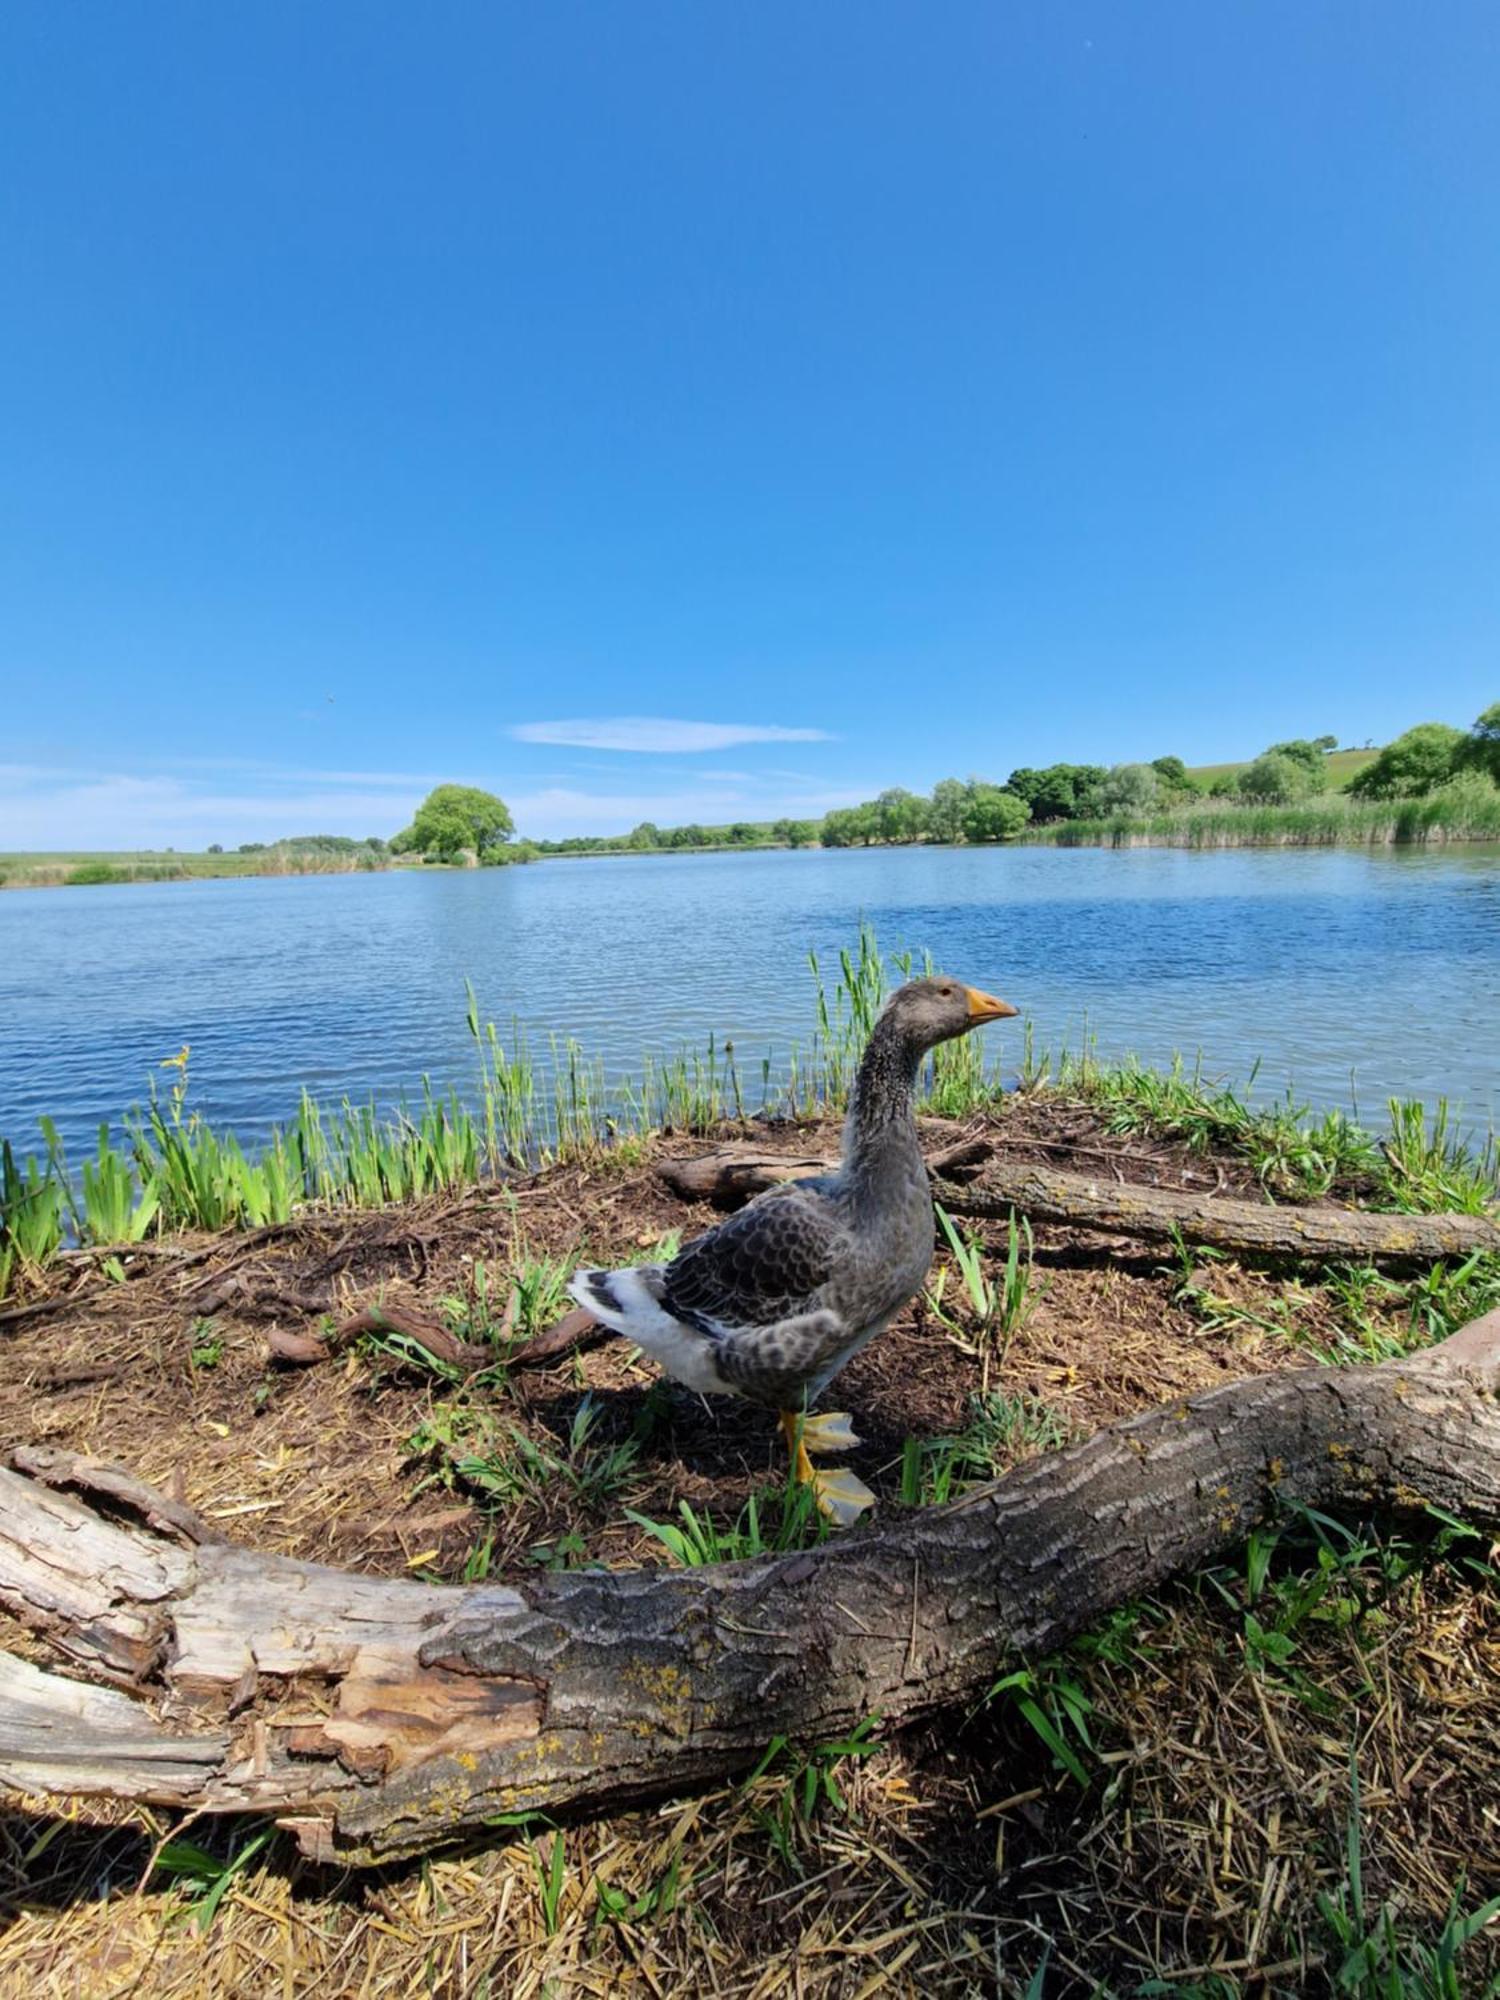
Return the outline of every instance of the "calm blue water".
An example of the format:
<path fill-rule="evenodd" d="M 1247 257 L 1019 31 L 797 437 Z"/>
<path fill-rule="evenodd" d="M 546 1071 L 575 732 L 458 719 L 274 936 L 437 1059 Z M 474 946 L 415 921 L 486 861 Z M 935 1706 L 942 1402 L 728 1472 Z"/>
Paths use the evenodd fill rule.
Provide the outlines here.
<path fill-rule="evenodd" d="M 559 862 L 503 870 L 263 879 L 0 894 L 0 1133 L 30 1144 L 39 1113 L 56 1117 L 72 1152 L 141 1095 L 159 1060 L 190 1042 L 192 1103 L 252 1139 L 293 1110 L 302 1085 L 323 1098 L 415 1095 L 424 1072 L 443 1085 L 473 1076 L 463 981 L 471 978 L 488 1017 L 525 1023 L 534 1046 L 552 1031 L 575 1036 L 619 1073 L 636 1068 L 643 1052 L 732 1037 L 747 1081 L 812 1031 L 811 948 L 833 960 L 867 915 L 885 947 L 928 947 L 941 966 L 1011 999 L 1033 1020 L 1039 1044 L 1078 1046 L 1086 1025 L 1102 1050 L 1162 1060 L 1179 1048 L 1236 1083 L 1261 1059 L 1260 1089 L 1348 1107 L 1353 1070 L 1359 1106 L 1378 1118 L 1390 1093 L 1459 1100 L 1466 1123 L 1487 1128 L 1500 1110 L 1500 849 L 1440 852 L 987 850 L 776 853 Z M 1011 1068 L 1022 1047 L 1017 1025 L 985 1034 Z"/>

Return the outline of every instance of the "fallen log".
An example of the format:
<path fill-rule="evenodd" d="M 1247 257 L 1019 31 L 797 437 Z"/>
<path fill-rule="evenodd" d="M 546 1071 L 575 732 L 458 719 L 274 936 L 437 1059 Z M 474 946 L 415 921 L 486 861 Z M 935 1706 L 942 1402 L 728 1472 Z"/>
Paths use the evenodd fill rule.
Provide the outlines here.
<path fill-rule="evenodd" d="M 611 1807 L 747 1769 L 773 1735 L 827 1741 L 873 1713 L 888 1726 L 981 1694 L 1008 1660 L 1057 1646 L 1125 1600 L 1222 1555 L 1283 1503 L 1403 1514 L 1434 1505 L 1500 1529 L 1500 1310 L 1420 1356 L 1377 1366 L 1270 1373 L 1138 1416 L 1065 1451 L 1045 1454 L 957 1502 L 844 1535 L 812 1551 L 701 1569 L 545 1573 L 504 1585 L 441 1586 L 361 1576 L 212 1539 L 195 1517 L 123 1475 L 54 1448 L 19 1448 L 0 1472 L 0 1603 L 55 1643 L 93 1686 L 0 1654 L 0 1782 L 34 1794 L 99 1794 L 202 1811 L 252 1810 L 275 1815 L 312 1854 L 364 1864 L 423 1849 L 515 1811 Z"/>
<path fill-rule="evenodd" d="M 1033 1219 L 1161 1239 L 1178 1233 L 1187 1241 L 1249 1254 L 1346 1261 L 1429 1261 L 1500 1249 L 1500 1225 L 1487 1217 L 1454 1213 L 1420 1215 L 1286 1204 L 1158 1187 L 996 1159 L 989 1163 L 979 1186 L 943 1189 L 939 1197 L 950 1214 L 1005 1221 L 1013 1208 Z M 732 1208 L 774 1185 L 831 1171 L 836 1162 L 826 1158 L 779 1156 L 750 1148 L 725 1147 L 693 1160 L 660 1162 L 657 1174 L 682 1197 Z M 972 1162 L 969 1147 L 928 1158 L 934 1175 Z"/>
<path fill-rule="evenodd" d="M 942 1195 L 943 1204 L 953 1215 L 1005 1220 L 1013 1208 L 1033 1219 L 1161 1238 L 1179 1234 L 1184 1240 L 1232 1251 L 1306 1259 L 1366 1262 L 1388 1260 L 1431 1261 L 1483 1251 L 1500 1252 L 1500 1224 L 1481 1216 L 1453 1213 L 1419 1215 L 1262 1202 L 1234 1197 L 1125 1183 L 1035 1166 L 995 1162 L 987 1169 L 982 1188 Z"/>

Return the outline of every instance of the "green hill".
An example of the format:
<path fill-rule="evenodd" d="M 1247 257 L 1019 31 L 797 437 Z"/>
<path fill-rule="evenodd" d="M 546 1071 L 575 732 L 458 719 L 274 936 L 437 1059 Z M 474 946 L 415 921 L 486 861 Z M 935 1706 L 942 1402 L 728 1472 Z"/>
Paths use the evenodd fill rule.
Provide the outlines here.
<path fill-rule="evenodd" d="M 1340 790 L 1360 771 L 1373 761 L 1379 753 L 1378 747 L 1367 749 L 1342 749 L 1329 753 L 1323 760 L 1327 779 L 1326 790 Z M 1205 789 L 1221 777 L 1237 774 L 1247 768 L 1253 758 L 1189 768 L 1189 775 Z"/>

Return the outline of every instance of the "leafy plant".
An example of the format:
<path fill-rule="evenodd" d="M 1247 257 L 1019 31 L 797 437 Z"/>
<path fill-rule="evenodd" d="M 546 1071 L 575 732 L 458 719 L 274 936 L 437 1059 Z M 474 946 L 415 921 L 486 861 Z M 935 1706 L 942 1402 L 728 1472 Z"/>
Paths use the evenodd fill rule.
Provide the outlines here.
<path fill-rule="evenodd" d="M 63 1220 L 63 1189 L 50 1161 L 45 1164 L 29 1156 L 23 1165 L 18 1162 L 9 1141 L 0 1142 L 0 1298 L 6 1295 L 12 1277 L 17 1270 L 29 1275 L 39 1272 L 54 1256 L 61 1244 Z"/>
<path fill-rule="evenodd" d="M 227 1860 L 215 1855 L 198 1844 L 180 1837 L 166 1842 L 156 1857 L 155 1870 L 183 1885 L 195 1900 L 194 1917 L 199 1932 L 207 1932 L 224 1898 L 255 1857 L 265 1849 L 276 1833 L 275 1827 L 267 1826 L 250 1835 Z"/>
<path fill-rule="evenodd" d="M 1002 1361 L 1016 1335 L 1030 1318 L 1042 1294 L 1033 1284 L 1033 1236 L 1029 1220 L 1011 1209 L 1007 1225 L 1005 1255 L 998 1284 L 992 1280 L 985 1266 L 985 1244 L 959 1231 L 948 1212 L 938 1203 L 934 1211 L 944 1234 L 968 1304 L 976 1338 L 972 1343 L 944 1306 L 946 1283 L 941 1273 L 926 1295 L 929 1307 L 962 1347 L 986 1356 L 985 1387 L 991 1351 L 997 1348 Z"/>
<path fill-rule="evenodd" d="M 1069 1666 L 1061 1656 L 1018 1669 L 994 1682 L 987 1698 L 1013 1707 L 1053 1756 L 1055 1763 L 1083 1787 L 1090 1783 L 1091 1772 L 1084 1758 L 1096 1756 L 1089 1725 L 1094 1706 Z"/>
<path fill-rule="evenodd" d="M 533 1840 L 527 1843 L 539 1884 L 543 1924 L 546 1936 L 555 1937 L 561 1922 L 561 1902 L 566 1880 L 566 1853 L 563 1832 L 557 1829 L 553 1835 L 547 1859 L 543 1860 L 539 1847 Z"/>

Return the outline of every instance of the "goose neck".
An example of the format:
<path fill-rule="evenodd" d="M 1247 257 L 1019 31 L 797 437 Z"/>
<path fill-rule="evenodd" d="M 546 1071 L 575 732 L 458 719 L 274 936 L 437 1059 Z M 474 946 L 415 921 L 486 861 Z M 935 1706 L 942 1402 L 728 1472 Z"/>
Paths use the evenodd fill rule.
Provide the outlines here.
<path fill-rule="evenodd" d="M 857 1179 L 874 1173 L 894 1155 L 919 1152 L 915 1122 L 914 1093 L 923 1051 L 891 1023 L 877 1023 L 861 1062 L 854 1085 L 844 1132 L 844 1162 Z"/>

